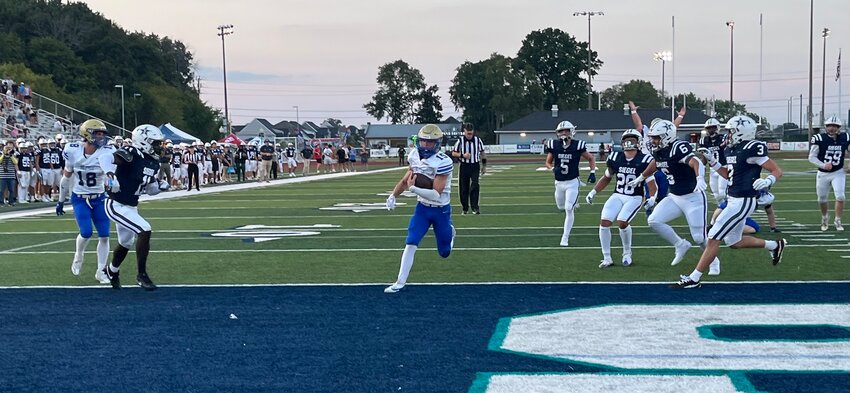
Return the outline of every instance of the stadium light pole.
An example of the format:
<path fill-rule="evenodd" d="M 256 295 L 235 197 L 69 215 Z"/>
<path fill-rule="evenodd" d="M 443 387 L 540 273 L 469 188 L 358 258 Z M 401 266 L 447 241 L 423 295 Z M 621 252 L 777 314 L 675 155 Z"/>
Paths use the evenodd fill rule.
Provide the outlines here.
<path fill-rule="evenodd" d="M 734 103 L 733 102 L 733 95 L 734 73 L 734 25 L 735 25 L 734 21 L 727 21 L 726 24 L 730 29 L 730 84 L 729 88 L 730 92 L 730 104 Z"/>
<path fill-rule="evenodd" d="M 663 99 L 665 95 L 665 63 L 672 60 L 672 53 L 669 51 L 660 51 L 654 53 L 653 57 L 655 61 L 660 61 L 662 64 L 661 89 L 662 97 Z"/>
<path fill-rule="evenodd" d="M 296 105 L 292 107 L 296 110 L 296 123 L 298 123 L 300 127 L 300 124 L 299 107 L 300 106 Z"/>
<path fill-rule="evenodd" d="M 813 126 L 812 122 L 813 118 L 812 108 L 813 82 L 813 6 L 814 0 L 810 0 L 810 31 L 809 54 L 808 102 L 807 110 L 808 132 L 808 140 L 813 136 Z"/>
<path fill-rule="evenodd" d="M 592 86 L 591 69 L 592 63 L 591 56 L 592 52 L 591 45 L 591 18 L 594 16 L 604 16 L 604 13 L 600 11 L 580 11 L 578 12 L 574 12 L 572 16 L 587 16 L 588 24 L 588 44 L 587 75 L 587 98 L 588 102 L 587 107 L 588 110 L 592 110 Z"/>
<path fill-rule="evenodd" d="M 122 84 L 118 84 L 114 86 L 116 88 L 120 88 L 121 92 L 121 102 L 122 122 L 122 129 L 126 131 L 125 122 L 125 112 L 124 91 L 124 85 Z"/>
<path fill-rule="evenodd" d="M 225 36 L 233 34 L 232 30 L 234 26 L 231 24 L 227 25 L 221 25 L 216 28 L 220 31 L 216 34 L 221 37 L 222 45 L 222 53 L 223 75 L 224 96 L 225 112 L 225 124 L 227 133 L 229 134 L 231 130 L 231 126 L 229 118 L 228 97 L 227 90 L 226 69 L 225 40 Z"/>
<path fill-rule="evenodd" d="M 141 95 L 140 93 L 135 93 L 133 94 L 134 100 L 134 120 L 135 126 L 133 127 L 138 127 L 137 110 L 138 110 L 137 105 L 137 99 L 142 96 Z"/>
<path fill-rule="evenodd" d="M 826 51 L 827 39 L 830 33 L 830 28 L 824 28 L 822 32 L 823 44 L 822 82 L 822 92 L 820 114 L 821 124 L 820 122 L 822 128 L 825 121 L 825 77 L 826 67 L 825 63 L 826 57 Z"/>

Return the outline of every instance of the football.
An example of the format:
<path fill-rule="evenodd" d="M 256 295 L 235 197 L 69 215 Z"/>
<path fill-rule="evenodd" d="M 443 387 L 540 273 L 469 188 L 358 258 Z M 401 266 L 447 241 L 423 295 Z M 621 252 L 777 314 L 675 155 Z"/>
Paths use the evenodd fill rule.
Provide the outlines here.
<path fill-rule="evenodd" d="M 426 189 L 433 189 L 433 180 L 425 175 L 419 174 L 414 174 L 414 185 L 419 188 Z"/>

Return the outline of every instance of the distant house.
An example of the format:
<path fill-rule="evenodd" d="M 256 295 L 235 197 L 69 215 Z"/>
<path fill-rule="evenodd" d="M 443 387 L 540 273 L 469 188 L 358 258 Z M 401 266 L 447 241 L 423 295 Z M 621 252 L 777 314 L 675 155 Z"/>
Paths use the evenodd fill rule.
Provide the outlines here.
<path fill-rule="evenodd" d="M 261 137 L 265 139 L 270 139 L 284 137 L 284 132 L 276 129 L 268 120 L 260 118 L 256 118 L 244 125 L 240 131 L 234 133 L 242 140 L 247 141 L 252 138 Z"/>
<path fill-rule="evenodd" d="M 440 123 L 451 124 L 461 124 L 462 122 L 454 117 L 453 116 L 449 116 Z"/>
<path fill-rule="evenodd" d="M 581 110 L 579 111 L 545 111 L 535 112 L 497 129 L 495 133 L 499 144 L 529 144 L 533 141 L 539 142 L 544 139 L 550 139 L 555 137 L 555 128 L 561 121 L 568 120 L 577 128 L 576 138 L 591 143 L 617 143 L 625 130 L 635 128 L 628 110 Z M 684 140 L 696 141 L 699 136 L 705 122 L 710 117 L 699 111 L 692 110 L 687 112 L 678 131 L 679 137 Z M 649 125 L 654 118 L 671 120 L 671 109 L 643 109 L 638 112 L 644 124 Z"/>
<path fill-rule="evenodd" d="M 397 147 L 400 145 L 406 145 L 409 137 L 416 134 L 425 124 L 367 124 L 365 131 L 365 138 L 369 146 L 376 147 L 383 145 Z M 453 144 L 462 134 L 461 123 L 441 123 L 436 125 L 443 131 L 444 137 L 444 146 Z"/>

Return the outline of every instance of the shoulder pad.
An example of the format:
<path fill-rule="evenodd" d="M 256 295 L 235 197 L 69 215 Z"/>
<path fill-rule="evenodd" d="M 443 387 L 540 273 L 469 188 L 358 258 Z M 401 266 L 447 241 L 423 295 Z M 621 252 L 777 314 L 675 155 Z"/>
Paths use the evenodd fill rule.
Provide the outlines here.
<path fill-rule="evenodd" d="M 133 161 L 134 155 L 135 154 L 133 154 L 127 150 L 122 148 L 115 151 L 114 154 L 122 159 L 128 163 Z"/>

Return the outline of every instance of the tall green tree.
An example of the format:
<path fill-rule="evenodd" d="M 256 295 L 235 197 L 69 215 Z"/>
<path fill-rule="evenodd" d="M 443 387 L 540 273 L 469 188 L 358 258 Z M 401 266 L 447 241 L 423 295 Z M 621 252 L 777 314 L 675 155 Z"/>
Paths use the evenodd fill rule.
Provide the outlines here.
<path fill-rule="evenodd" d="M 578 42 L 576 38 L 561 30 L 553 28 L 547 28 L 543 30 L 533 31 L 526 36 L 518 53 L 515 60 L 515 68 L 531 70 L 535 77 L 533 81 L 544 93 L 543 106 L 547 108 L 553 104 L 558 104 L 561 109 L 575 109 L 583 107 L 588 95 L 586 79 L 581 76 L 588 68 L 588 44 L 584 42 Z M 590 74 L 595 76 L 602 63 L 598 58 L 596 52 L 591 52 Z"/>
<path fill-rule="evenodd" d="M 440 119 L 442 107 L 439 102 L 436 85 L 428 87 L 421 72 L 402 60 L 397 60 L 379 67 L 377 79 L 378 89 L 373 96 L 371 101 L 363 106 L 368 113 L 378 119 L 387 118 L 392 124 L 405 123 L 411 123 L 417 120 Z"/>
<path fill-rule="evenodd" d="M 651 82 L 643 80 L 632 80 L 627 83 L 620 83 L 604 90 L 601 94 L 602 108 L 615 110 L 620 109 L 631 100 L 639 107 L 646 108 L 662 108 L 664 104 L 663 99 L 659 91 L 653 86 Z"/>
<path fill-rule="evenodd" d="M 526 71 L 513 68 L 514 60 L 494 52 L 489 58 L 475 63 L 467 61 L 459 66 L 449 91 L 451 100 L 455 107 L 462 110 L 464 121 L 474 123 L 482 138 L 492 141 L 493 131 L 505 123 L 511 122 L 533 110 L 540 109 L 543 93 L 536 83 L 529 83 Z"/>

